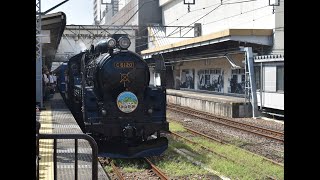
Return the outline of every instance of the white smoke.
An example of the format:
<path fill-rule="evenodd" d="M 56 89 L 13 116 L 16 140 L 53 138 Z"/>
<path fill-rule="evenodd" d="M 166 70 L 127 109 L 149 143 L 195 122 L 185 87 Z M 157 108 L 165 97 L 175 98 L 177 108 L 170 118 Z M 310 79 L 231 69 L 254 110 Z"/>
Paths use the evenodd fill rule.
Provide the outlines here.
<path fill-rule="evenodd" d="M 75 47 L 76 53 L 82 52 L 86 50 L 87 48 L 85 44 L 81 41 L 77 41 L 75 44 Z"/>

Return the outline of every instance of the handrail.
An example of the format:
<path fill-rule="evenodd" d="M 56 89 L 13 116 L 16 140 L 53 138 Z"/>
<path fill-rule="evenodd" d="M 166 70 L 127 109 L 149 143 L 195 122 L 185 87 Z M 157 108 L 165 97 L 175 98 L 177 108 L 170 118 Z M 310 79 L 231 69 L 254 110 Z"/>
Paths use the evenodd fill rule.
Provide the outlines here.
<path fill-rule="evenodd" d="M 40 134 L 38 135 L 39 139 L 54 139 L 54 180 L 58 179 L 57 178 L 57 139 L 74 139 L 75 141 L 75 180 L 79 179 L 78 178 L 78 139 L 83 139 L 88 141 L 92 149 L 92 180 L 98 180 L 98 147 L 96 141 L 90 136 L 86 134 Z"/>

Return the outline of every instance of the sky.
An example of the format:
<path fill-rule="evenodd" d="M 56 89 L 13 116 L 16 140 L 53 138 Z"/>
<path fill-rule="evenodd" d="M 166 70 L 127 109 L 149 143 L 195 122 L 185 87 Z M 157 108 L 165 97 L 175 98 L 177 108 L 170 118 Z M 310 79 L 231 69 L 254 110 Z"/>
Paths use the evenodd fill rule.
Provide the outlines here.
<path fill-rule="evenodd" d="M 67 25 L 75 24 L 76 25 L 92 25 L 94 20 L 93 17 L 93 0 L 69 0 L 55 9 L 49 12 L 48 14 L 49 14 L 62 11 L 66 14 Z M 65 0 L 41 0 L 41 12 L 44 12 L 58 4 L 64 1 Z"/>

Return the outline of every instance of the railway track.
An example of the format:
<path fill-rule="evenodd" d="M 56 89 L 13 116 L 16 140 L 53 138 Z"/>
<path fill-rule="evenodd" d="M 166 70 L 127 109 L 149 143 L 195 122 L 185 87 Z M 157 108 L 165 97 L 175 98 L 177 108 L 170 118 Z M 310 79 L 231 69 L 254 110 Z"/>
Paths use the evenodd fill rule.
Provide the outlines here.
<path fill-rule="evenodd" d="M 190 116 L 206 120 L 229 127 L 244 131 L 258 135 L 271 139 L 279 141 L 283 143 L 284 141 L 284 132 L 277 131 L 253 125 L 246 123 L 240 122 L 230 119 L 223 117 L 216 116 L 209 113 L 196 110 L 189 108 L 176 105 L 167 103 L 167 109 L 177 112 L 189 115 Z"/>
<path fill-rule="evenodd" d="M 207 138 L 211 140 L 213 140 L 222 144 L 233 146 L 233 147 L 241 149 L 255 156 L 259 156 L 260 157 L 264 160 L 272 163 L 276 165 L 281 166 L 283 167 L 284 165 L 282 164 L 267 158 L 251 152 L 233 145 L 227 143 L 212 137 L 204 134 L 200 132 L 193 130 L 189 128 L 184 127 L 187 131 L 193 134 L 194 134 Z M 170 132 L 171 135 L 178 137 L 187 141 L 193 144 L 195 144 L 199 145 L 202 149 L 206 149 L 208 151 L 217 155 L 221 157 L 229 160 L 233 162 L 235 162 L 235 161 L 217 152 L 213 151 L 213 150 L 203 146 L 185 137 L 174 132 Z"/>
<path fill-rule="evenodd" d="M 233 162 L 235 162 L 235 161 L 229 158 L 222 154 L 215 151 L 213 151 L 213 150 L 203 146 L 196 142 L 191 140 L 190 139 L 179 134 L 174 132 L 168 132 L 172 135 L 181 139 L 185 140 L 190 143 L 200 146 L 201 148 L 206 150 L 210 152 L 219 156 L 220 157 L 224 158 Z"/>
<path fill-rule="evenodd" d="M 106 160 L 108 165 L 109 163 L 111 167 L 112 167 L 113 171 L 116 176 L 118 180 L 123 180 L 127 179 L 125 173 L 121 171 L 120 167 L 119 167 L 114 163 L 112 159 L 108 158 Z M 160 178 L 162 180 L 169 180 L 169 178 L 158 168 L 147 158 L 143 158 L 144 160 L 148 165 L 151 169 L 150 170 L 156 174 L 158 178 Z M 152 178 L 150 174 L 150 177 L 144 177 L 146 176 L 144 174 L 142 179 L 148 178 L 146 179 L 151 179 L 156 178 L 153 176 Z"/>
<path fill-rule="evenodd" d="M 173 132 L 168 132 L 175 137 L 182 139 L 190 143 L 198 146 L 218 156 L 234 163 L 236 163 L 240 165 L 241 166 L 245 166 L 243 161 L 237 161 L 220 153 L 213 150 L 207 147 L 203 146 L 196 142 L 191 140 L 188 138 L 177 133 Z M 262 157 L 263 159 L 275 164 L 283 167 L 283 164 L 278 163 L 269 159 Z M 257 174 L 260 174 L 261 172 L 252 168 L 251 167 L 251 171 L 252 171 Z M 269 178 L 272 176 L 267 176 L 267 178 Z"/>
<path fill-rule="evenodd" d="M 159 176 L 161 180 L 169 180 L 169 178 L 158 168 L 147 158 L 144 158 L 148 163 L 151 167 L 153 172 L 155 172 L 158 176 L 158 178 Z"/>

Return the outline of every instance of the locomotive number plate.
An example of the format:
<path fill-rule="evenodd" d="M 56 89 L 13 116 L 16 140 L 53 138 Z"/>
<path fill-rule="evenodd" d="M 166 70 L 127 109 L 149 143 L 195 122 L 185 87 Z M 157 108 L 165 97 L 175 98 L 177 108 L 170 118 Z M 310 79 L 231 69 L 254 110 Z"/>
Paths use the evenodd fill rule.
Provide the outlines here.
<path fill-rule="evenodd" d="M 119 68 L 134 68 L 134 62 L 133 62 L 127 61 L 129 62 L 116 62 L 114 63 L 114 67 Z"/>

